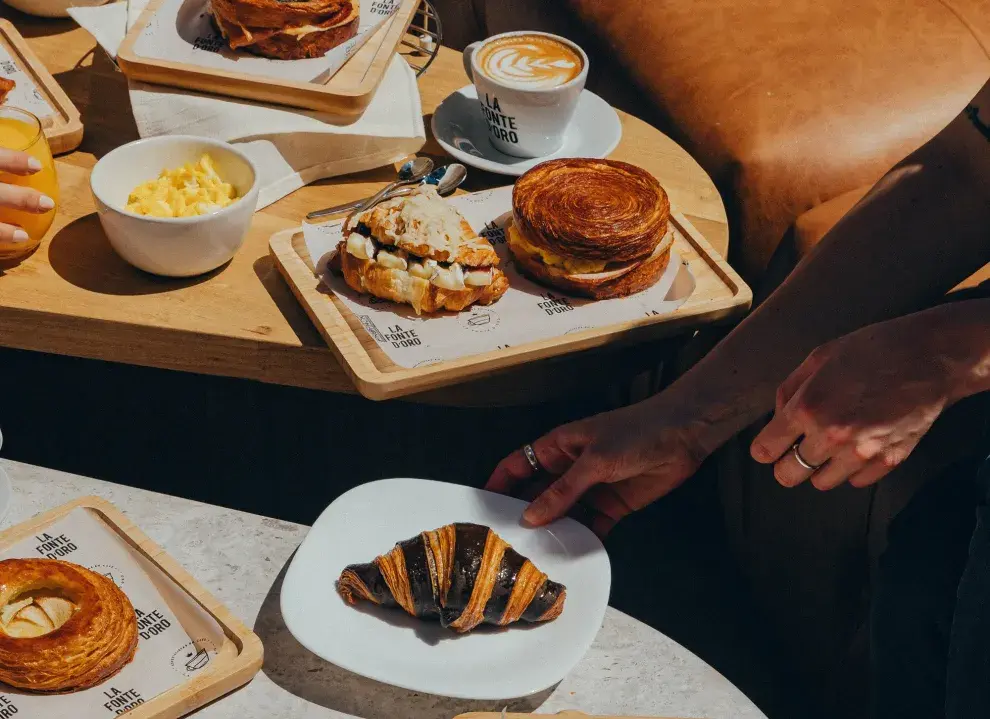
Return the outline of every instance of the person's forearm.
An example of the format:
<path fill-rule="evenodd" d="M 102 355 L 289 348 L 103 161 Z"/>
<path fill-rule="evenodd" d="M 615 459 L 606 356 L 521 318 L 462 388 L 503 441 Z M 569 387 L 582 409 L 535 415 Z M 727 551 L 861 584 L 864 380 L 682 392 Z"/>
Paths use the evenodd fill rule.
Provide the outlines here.
<path fill-rule="evenodd" d="M 695 414 L 686 418 L 698 427 L 704 444 L 711 450 L 773 408 L 777 385 L 818 346 L 866 325 L 915 311 L 929 305 L 990 259 L 990 141 L 964 112 L 947 130 L 892 169 L 828 234 L 776 292 L 702 360 L 663 394 L 670 400 L 692 406 Z M 990 86 L 984 90 L 978 116 L 990 120 Z"/>
<path fill-rule="evenodd" d="M 933 345 L 941 364 L 945 367 L 953 388 L 951 400 L 956 401 L 975 394 L 990 391 L 990 297 L 985 298 L 948 303 L 920 314 L 926 315 L 926 324 L 935 339 Z"/>

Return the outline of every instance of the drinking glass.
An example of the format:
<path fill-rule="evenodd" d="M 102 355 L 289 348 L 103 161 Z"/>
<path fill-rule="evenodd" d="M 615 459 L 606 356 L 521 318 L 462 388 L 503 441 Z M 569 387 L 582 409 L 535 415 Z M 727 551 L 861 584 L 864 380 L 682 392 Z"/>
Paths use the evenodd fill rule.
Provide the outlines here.
<path fill-rule="evenodd" d="M 35 214 L 0 206 L 0 222 L 21 227 L 29 236 L 28 242 L 11 243 L 0 240 L 0 260 L 16 259 L 27 255 L 37 247 L 53 223 L 59 202 L 57 177 L 51 150 L 39 119 L 29 112 L 14 107 L 0 106 L 0 147 L 25 152 L 39 161 L 43 169 L 31 175 L 23 176 L 0 172 L 0 182 L 34 188 L 52 198 L 56 204 L 55 208 L 43 214 Z"/>

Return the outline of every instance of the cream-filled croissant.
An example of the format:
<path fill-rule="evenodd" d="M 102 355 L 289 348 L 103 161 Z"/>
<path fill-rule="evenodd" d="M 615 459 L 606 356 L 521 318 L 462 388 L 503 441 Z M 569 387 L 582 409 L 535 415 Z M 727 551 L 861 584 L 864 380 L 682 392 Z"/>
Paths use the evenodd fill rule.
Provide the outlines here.
<path fill-rule="evenodd" d="M 399 607 L 415 617 L 439 620 L 443 626 L 462 633 L 470 631 L 482 623 L 504 626 L 518 621 L 543 622 L 556 619 L 563 610 L 566 594 L 565 586 L 552 581 L 529 560 L 518 553 L 490 528 L 478 524 L 456 523 L 422 533 L 397 545 L 388 553 L 367 564 L 351 565 L 344 569 L 337 583 L 338 593 L 351 605 L 363 600 L 388 607 Z"/>
<path fill-rule="evenodd" d="M 443 310 L 460 311 L 474 304 L 487 305 L 499 299 L 508 289 L 508 280 L 498 266 L 499 258 L 490 242 L 477 234 L 455 208 L 440 197 L 433 186 L 423 186 L 409 196 L 386 201 L 357 216 L 344 229 L 345 238 L 340 244 L 333 263 L 353 290 L 381 298 L 411 305 L 418 314 Z"/>

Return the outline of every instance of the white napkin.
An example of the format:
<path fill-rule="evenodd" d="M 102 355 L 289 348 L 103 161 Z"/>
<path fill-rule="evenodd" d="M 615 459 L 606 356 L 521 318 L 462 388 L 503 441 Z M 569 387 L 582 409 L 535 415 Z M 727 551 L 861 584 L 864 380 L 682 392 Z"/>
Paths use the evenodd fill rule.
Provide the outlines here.
<path fill-rule="evenodd" d="M 422 109 L 414 72 L 398 54 L 392 61 L 371 104 L 357 121 L 343 126 L 340 119 L 318 112 L 299 110 L 129 81 L 131 106 L 141 137 L 190 133 L 236 143 L 255 161 L 261 173 L 258 210 L 319 179 L 370 169 L 392 163 L 418 151 L 425 142 Z M 134 24 L 149 0 L 124 0 L 103 6 L 69 8 L 70 15 L 114 58 L 128 28 Z"/>

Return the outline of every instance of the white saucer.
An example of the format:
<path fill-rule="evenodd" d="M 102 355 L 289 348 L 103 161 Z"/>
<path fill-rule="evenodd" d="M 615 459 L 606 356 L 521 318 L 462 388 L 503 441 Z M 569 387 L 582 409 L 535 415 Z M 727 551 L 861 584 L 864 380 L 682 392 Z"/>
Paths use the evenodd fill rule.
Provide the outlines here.
<path fill-rule="evenodd" d="M 620 142 L 622 132 L 621 123 L 615 110 L 600 97 L 586 89 L 582 94 L 562 148 L 555 153 L 538 158 L 517 158 L 494 149 L 488 138 L 488 132 L 474 85 L 468 85 L 450 95 L 437 107 L 432 120 L 432 131 L 439 144 L 455 158 L 467 165 L 494 173 L 518 176 L 539 163 L 552 159 L 573 157 L 606 158 Z"/>

